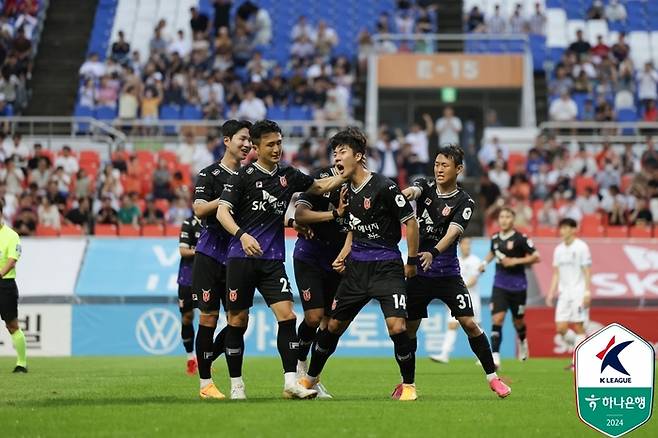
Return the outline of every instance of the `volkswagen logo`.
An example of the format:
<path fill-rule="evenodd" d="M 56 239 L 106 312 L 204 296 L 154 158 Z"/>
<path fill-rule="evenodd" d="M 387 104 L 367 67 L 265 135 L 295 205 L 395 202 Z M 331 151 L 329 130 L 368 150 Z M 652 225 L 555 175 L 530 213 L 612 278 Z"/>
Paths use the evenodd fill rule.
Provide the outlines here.
<path fill-rule="evenodd" d="M 164 308 L 153 308 L 143 313 L 139 318 L 136 325 L 136 338 L 141 348 L 151 354 L 160 355 L 170 353 L 178 346 L 179 342 L 180 323 L 177 316 L 170 311 Z"/>

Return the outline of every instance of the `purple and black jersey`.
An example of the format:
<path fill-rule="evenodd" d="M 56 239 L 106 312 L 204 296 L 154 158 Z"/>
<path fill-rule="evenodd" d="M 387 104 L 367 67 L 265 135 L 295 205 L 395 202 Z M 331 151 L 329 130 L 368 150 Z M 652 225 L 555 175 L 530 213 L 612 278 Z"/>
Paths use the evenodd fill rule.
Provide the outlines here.
<path fill-rule="evenodd" d="M 417 199 L 416 215 L 418 219 L 420 236 L 419 243 L 419 252 L 426 252 L 436 245 L 446 234 L 451 223 L 459 228 L 463 233 L 469 222 L 475 208 L 475 204 L 471 197 L 463 190 L 459 188 L 450 193 L 444 194 L 438 192 L 437 183 L 433 180 L 419 179 L 414 183 L 414 187 L 419 190 L 421 194 Z M 461 275 L 457 254 L 458 237 L 450 247 L 439 255 L 435 257 L 428 271 L 423 271 L 419 260 L 418 269 L 418 275 L 428 277 L 448 277 Z"/>
<path fill-rule="evenodd" d="M 495 255 L 496 267 L 494 281 L 494 287 L 514 291 L 527 290 L 527 282 L 524 265 L 518 265 L 510 267 L 505 267 L 501 264 L 501 260 L 506 257 L 520 258 L 533 254 L 536 250 L 532 241 L 526 235 L 513 230 L 512 234 L 504 239 L 500 232 L 492 235 L 490 251 Z"/>
<path fill-rule="evenodd" d="M 380 261 L 400 259 L 401 255 L 398 246 L 401 236 L 401 224 L 414 217 L 413 209 L 399 189 L 397 185 L 389 179 L 379 174 L 371 173 L 359 187 L 354 187 L 350 184 L 348 192 L 348 199 L 349 229 L 353 233 L 350 259 L 357 261 Z"/>
<path fill-rule="evenodd" d="M 332 273 L 332 263 L 338 255 L 344 244 L 347 231 L 347 220 L 342 218 L 330 221 L 310 224 L 313 234 L 313 239 L 307 239 L 299 234 L 295 246 L 293 258 L 318 267 Z M 321 195 L 302 193 L 294 205 L 304 205 L 314 211 L 332 211 L 338 207 L 341 188 Z M 334 167 L 320 169 L 313 177 L 320 179 L 339 175 Z"/>
<path fill-rule="evenodd" d="M 182 223 L 179 239 L 179 248 L 193 248 L 197 245 L 200 234 L 202 228 L 201 223 L 195 216 L 191 216 Z M 192 282 L 192 270 L 194 257 L 181 258 L 179 268 L 177 283 L 182 286 L 191 286 Z"/>
<path fill-rule="evenodd" d="M 314 182 L 313 178 L 294 168 L 277 166 L 270 172 L 265 169 L 256 162 L 244 167 L 235 175 L 231 179 L 228 186 L 224 190 L 220 199 L 220 203 L 227 205 L 231 208 L 236 223 L 247 233 L 257 240 L 263 252 L 261 259 L 283 261 L 285 257 L 284 216 L 293 194 L 297 192 L 303 192 L 309 189 Z M 247 258 L 240 241 L 232 237 L 229 244 L 227 258 Z"/>
<path fill-rule="evenodd" d="M 195 189 L 195 196 L 194 203 L 204 203 L 213 201 L 220 198 L 224 189 L 229 183 L 230 178 L 238 173 L 218 162 L 205 168 L 199 173 Z M 203 218 L 203 225 L 197 246 L 196 251 L 215 259 L 218 263 L 225 264 L 228 244 L 231 237 L 224 229 L 218 221 L 215 214 L 211 214 Z"/>

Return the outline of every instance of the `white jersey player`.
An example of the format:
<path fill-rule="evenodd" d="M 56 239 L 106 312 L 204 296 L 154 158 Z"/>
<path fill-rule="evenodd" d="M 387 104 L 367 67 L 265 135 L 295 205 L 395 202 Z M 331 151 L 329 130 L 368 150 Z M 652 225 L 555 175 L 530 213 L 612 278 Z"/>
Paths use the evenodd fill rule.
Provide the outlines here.
<path fill-rule="evenodd" d="M 479 324 L 481 321 L 481 302 L 479 290 L 477 282 L 481 272 L 480 268 L 482 264 L 482 260 L 477 256 L 471 253 L 471 238 L 463 238 L 460 243 L 460 255 L 458 258 L 460 267 L 461 275 L 468 289 L 472 302 L 475 322 Z M 429 356 L 431 360 L 442 363 L 448 363 L 450 354 L 453 350 L 457 335 L 457 330 L 459 324 L 456 318 L 450 316 L 448 323 L 448 328 L 445 334 L 441 354 Z"/>
<path fill-rule="evenodd" d="M 577 224 L 575 220 L 568 218 L 560 220 L 559 230 L 562 241 L 555 249 L 553 260 L 553 275 L 549 292 L 545 302 L 552 307 L 557 294 L 557 302 L 555 315 L 556 331 L 565 344 L 573 343 L 574 348 L 586 338 L 584 324 L 589 319 L 589 309 L 591 301 L 590 287 L 591 273 L 591 254 L 588 245 L 576 236 Z M 576 336 L 571 340 L 566 337 L 570 323 Z"/>

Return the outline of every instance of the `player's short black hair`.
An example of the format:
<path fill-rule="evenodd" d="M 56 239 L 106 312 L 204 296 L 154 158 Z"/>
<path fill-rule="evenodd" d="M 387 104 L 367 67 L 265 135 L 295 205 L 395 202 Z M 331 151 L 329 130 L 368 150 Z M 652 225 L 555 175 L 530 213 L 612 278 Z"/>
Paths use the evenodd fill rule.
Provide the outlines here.
<path fill-rule="evenodd" d="M 361 153 L 365 158 L 367 147 L 367 139 L 364 133 L 359 129 L 355 127 L 349 127 L 342 130 L 337 133 L 330 139 L 329 144 L 330 149 L 333 150 L 342 145 L 347 146 L 355 153 Z"/>
<path fill-rule="evenodd" d="M 447 144 L 439 147 L 437 155 L 442 155 L 448 158 L 452 159 L 456 166 L 462 165 L 464 157 L 464 150 L 459 146 L 455 144 Z"/>
<path fill-rule="evenodd" d="M 282 133 L 281 129 L 277 123 L 273 121 L 269 120 L 261 120 L 253 124 L 249 129 L 251 139 L 254 144 L 259 144 L 262 136 L 271 133 Z"/>
<path fill-rule="evenodd" d="M 245 128 L 249 130 L 252 126 L 251 122 L 244 120 L 238 120 L 232 119 L 226 121 L 221 128 L 222 136 L 231 139 L 240 130 Z"/>
<path fill-rule="evenodd" d="M 516 216 L 516 212 L 510 207 L 508 206 L 504 206 L 499 210 L 499 214 L 503 212 L 507 212 L 511 214 L 514 218 Z"/>
<path fill-rule="evenodd" d="M 558 228 L 560 228 L 564 226 L 567 226 L 572 228 L 576 228 L 579 226 L 578 225 L 577 221 L 571 218 L 564 218 L 560 220 L 558 224 Z"/>

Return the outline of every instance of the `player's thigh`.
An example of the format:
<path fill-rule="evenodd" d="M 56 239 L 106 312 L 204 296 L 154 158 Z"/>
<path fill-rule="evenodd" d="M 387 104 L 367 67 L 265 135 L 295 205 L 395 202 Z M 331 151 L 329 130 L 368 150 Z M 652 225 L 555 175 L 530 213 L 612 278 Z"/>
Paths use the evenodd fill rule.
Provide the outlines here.
<path fill-rule="evenodd" d="M 515 320 L 521 319 L 525 316 L 525 312 L 527 297 L 527 290 L 521 290 L 519 291 L 508 291 L 508 300 L 510 311 L 512 315 Z"/>
<path fill-rule="evenodd" d="M 277 260 L 258 260 L 258 280 L 257 287 L 268 306 L 284 301 L 293 302 L 293 297 L 289 280 L 285 270 L 283 261 Z"/>
<path fill-rule="evenodd" d="M 9 282 L 0 286 L 0 318 L 7 324 L 11 323 L 17 319 L 18 313 L 18 291 L 15 282 Z"/>
<path fill-rule="evenodd" d="M 294 269 L 296 282 L 302 305 L 305 312 L 317 309 L 323 309 L 325 306 L 325 279 L 326 275 L 325 271 L 315 265 L 300 260 L 294 259 Z"/>
<path fill-rule="evenodd" d="M 193 299 L 192 287 L 189 285 L 178 285 L 178 300 L 179 310 L 182 315 L 186 314 L 193 311 L 196 307 L 196 303 Z"/>
<path fill-rule="evenodd" d="M 221 264 L 211 257 L 204 254 L 196 253 L 194 261 L 192 275 L 191 296 L 192 300 L 196 300 L 197 306 L 202 313 L 209 314 L 215 314 L 219 312 L 222 298 L 226 293 L 225 287 L 219 286 L 215 280 L 217 270 L 221 269 Z"/>
<path fill-rule="evenodd" d="M 450 310 L 452 316 L 456 318 L 465 317 L 474 317 L 473 301 L 469 292 L 465 285 L 461 276 L 452 276 L 439 278 L 436 285 L 436 297 L 442 300 Z"/>
<path fill-rule="evenodd" d="M 363 267 L 362 263 L 349 263 L 345 271 L 345 275 L 338 288 L 330 310 L 332 319 L 341 322 L 351 321 L 370 300 L 371 298 L 368 294 L 366 289 L 362 283 L 363 275 L 367 275 L 367 271 Z"/>
<path fill-rule="evenodd" d="M 504 289 L 496 287 L 493 287 L 490 305 L 492 314 L 495 314 L 508 311 L 509 306 L 507 291 Z"/>
<path fill-rule="evenodd" d="M 428 317 L 428 304 L 433 300 L 432 291 L 432 287 L 433 279 L 429 277 L 417 276 L 407 279 L 406 286 L 406 290 L 407 298 L 406 302 L 407 308 L 407 319 L 410 321 L 417 321 Z"/>
<path fill-rule="evenodd" d="M 403 267 L 401 260 L 377 261 L 370 277 L 368 295 L 378 301 L 385 318 L 407 318 L 407 298 L 406 285 Z"/>
<path fill-rule="evenodd" d="M 572 313 L 573 305 L 572 300 L 567 297 L 563 296 L 559 296 L 556 303 L 555 312 L 555 320 L 558 331 L 562 330 L 566 331 L 568 324 L 572 318 Z"/>
<path fill-rule="evenodd" d="M 258 260 L 242 258 L 236 258 L 227 260 L 226 271 L 226 310 L 233 313 L 248 309 L 253 306 L 254 293 L 257 282 L 258 274 L 255 264 Z"/>

